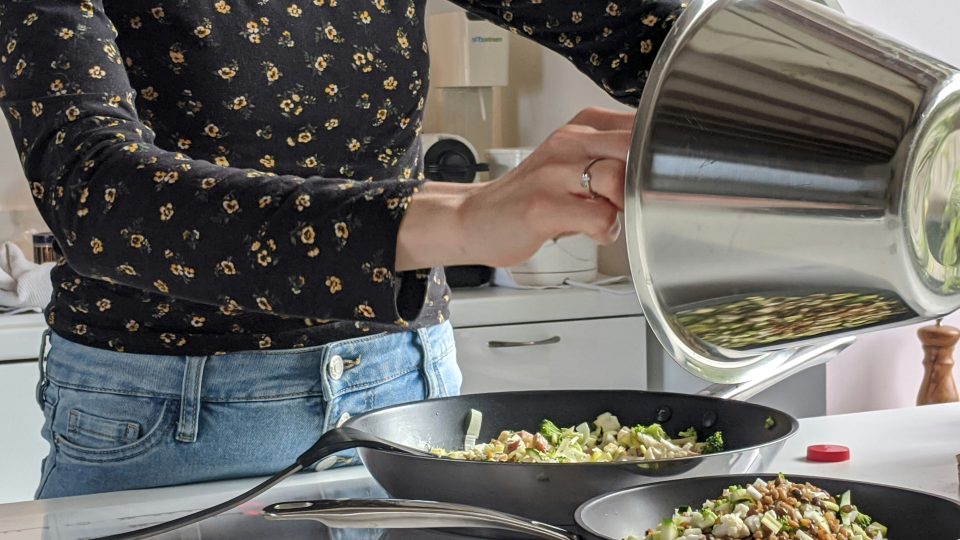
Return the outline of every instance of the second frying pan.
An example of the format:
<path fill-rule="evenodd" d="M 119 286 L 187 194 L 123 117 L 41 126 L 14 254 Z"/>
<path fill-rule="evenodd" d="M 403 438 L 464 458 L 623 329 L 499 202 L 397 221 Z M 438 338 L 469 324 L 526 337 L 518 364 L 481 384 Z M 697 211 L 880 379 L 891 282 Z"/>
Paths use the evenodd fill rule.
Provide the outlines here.
<path fill-rule="evenodd" d="M 727 486 L 752 483 L 758 476 L 766 480 L 776 475 L 752 474 L 692 478 L 654 483 L 602 495 L 584 503 L 575 513 L 577 527 L 566 530 L 521 518 L 474 507 L 418 501 L 378 500 L 304 501 L 271 505 L 264 510 L 266 517 L 277 520 L 300 519 L 318 520 L 329 526 L 346 528 L 361 527 L 394 528 L 400 530 L 411 528 L 464 527 L 493 528 L 510 531 L 517 538 L 531 537 L 552 540 L 620 540 L 632 535 L 642 538 L 646 531 L 672 515 L 676 507 L 688 505 L 699 507 L 705 500 L 718 497 Z M 809 482 L 837 496 L 848 489 L 856 506 L 888 527 L 889 540 L 960 540 L 960 502 L 912 490 L 870 483 L 826 478 L 787 475 L 789 480 L 800 483 Z M 402 538 L 413 538 L 417 536 L 402 532 Z"/>

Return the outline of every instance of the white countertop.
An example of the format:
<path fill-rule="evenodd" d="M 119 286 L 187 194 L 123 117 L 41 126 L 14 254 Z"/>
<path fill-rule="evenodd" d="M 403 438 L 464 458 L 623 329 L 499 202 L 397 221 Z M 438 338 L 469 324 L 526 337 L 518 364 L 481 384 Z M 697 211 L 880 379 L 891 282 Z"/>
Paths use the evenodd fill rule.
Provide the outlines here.
<path fill-rule="evenodd" d="M 630 283 L 609 286 L 610 292 L 574 288 L 533 290 L 524 290 L 495 287 L 484 287 L 473 289 L 458 289 L 453 291 L 450 308 L 453 325 L 459 328 L 498 325 L 642 315 L 642 309 Z M 40 312 L 5 316 L 0 316 L 0 362 L 11 361 L 33 360 L 38 356 L 41 334 L 47 327 L 43 316 Z"/>
<path fill-rule="evenodd" d="M 800 420 L 800 432 L 789 441 L 767 471 L 842 478 L 882 483 L 921 490 L 959 500 L 957 455 L 960 451 L 960 404 L 943 405 Z M 176 487 L 0 505 L 0 540 L 35 538 L 69 538 L 114 532 L 127 526 L 142 526 L 174 518 L 188 512 L 227 499 L 259 481 L 251 479 Z M 361 466 L 343 469 L 298 475 L 237 510 L 210 520 L 200 529 L 187 529 L 179 535 L 168 535 L 164 538 L 221 538 L 228 526 L 233 538 L 256 538 L 268 534 L 260 527 L 270 527 L 258 514 L 262 506 L 284 500 L 349 496 L 381 497 L 383 493 L 370 483 L 367 473 Z M 808 463 L 804 458 L 807 445 L 823 443 L 841 444 L 850 447 L 852 459 L 847 463 L 826 464 Z"/>

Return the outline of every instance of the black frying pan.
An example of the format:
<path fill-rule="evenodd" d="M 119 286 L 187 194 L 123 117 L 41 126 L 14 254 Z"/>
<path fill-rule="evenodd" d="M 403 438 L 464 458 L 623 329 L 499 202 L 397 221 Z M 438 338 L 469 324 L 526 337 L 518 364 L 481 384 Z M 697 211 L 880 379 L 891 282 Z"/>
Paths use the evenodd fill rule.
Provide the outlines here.
<path fill-rule="evenodd" d="M 798 427 L 796 419 L 782 412 L 755 404 L 698 396 L 638 391 L 542 391 L 468 395 L 396 406 L 358 416 L 343 425 L 404 446 L 419 448 L 435 447 L 462 449 L 469 411 L 475 409 L 484 413 L 479 442 L 496 438 L 503 429 L 537 431 L 544 417 L 562 425 L 576 425 L 609 410 L 625 425 L 659 423 L 672 435 L 692 426 L 705 436 L 722 430 L 728 451 L 706 456 L 668 460 L 590 464 L 547 464 L 468 462 L 361 447 L 358 452 L 371 475 L 392 497 L 477 505 L 559 525 L 572 525 L 572 516 L 579 505 L 598 494 L 667 478 L 761 471 Z M 773 419 L 773 426 L 767 427 L 767 418 Z"/>
<path fill-rule="evenodd" d="M 160 525 L 107 538 L 116 539 L 146 538 L 196 522 L 246 502 L 287 477 L 336 452 L 356 447 L 367 469 L 391 496 L 404 499 L 422 499 L 487 507 L 558 525 L 572 525 L 574 512 L 581 503 L 600 494 L 661 479 L 758 471 L 775 456 L 786 440 L 798 430 L 798 421 L 786 413 L 767 407 L 715 397 L 626 390 L 609 390 L 512 392 L 468 395 L 416 402 L 365 413 L 324 434 L 313 447 L 299 457 L 297 462 L 249 491 L 219 505 Z M 589 464 L 540 464 L 471 462 L 437 458 L 423 451 L 430 448 L 462 449 L 471 408 L 484 413 L 479 442 L 496 438 L 503 429 L 536 431 L 545 417 L 563 426 L 592 420 L 605 411 L 615 414 L 623 425 L 659 423 L 672 435 L 693 426 L 705 437 L 722 430 L 727 450 L 720 453 L 680 459 Z"/>
<path fill-rule="evenodd" d="M 631 535 L 642 538 L 648 528 L 654 528 L 662 520 L 671 516 L 677 507 L 688 505 L 698 507 L 707 499 L 718 497 L 728 485 L 752 483 L 758 476 L 767 480 L 775 475 L 752 474 L 681 479 L 648 484 L 599 496 L 581 505 L 575 515 L 577 526 L 569 531 L 520 518 L 473 507 L 416 501 L 380 500 L 308 501 L 274 504 L 264 510 L 269 519 L 314 519 L 334 527 L 418 528 L 437 527 L 496 527 L 512 532 L 514 537 L 533 537 L 551 540 L 571 540 L 590 539 L 619 540 Z M 810 482 L 836 495 L 849 490 L 857 507 L 888 527 L 889 540 L 960 540 L 960 503 L 921 492 L 869 483 L 832 479 L 787 475 L 793 482 Z M 410 534 L 402 533 L 396 538 L 412 538 Z"/>
<path fill-rule="evenodd" d="M 699 507 L 707 498 L 717 498 L 728 485 L 752 483 L 758 474 L 685 479 L 642 486 L 597 497 L 582 505 L 576 513 L 576 519 L 586 538 L 622 538 L 630 534 L 642 537 L 647 528 L 655 527 L 662 519 L 670 517 L 676 507 L 686 505 Z M 809 482 L 837 496 L 847 490 L 851 490 L 852 502 L 861 510 L 888 527 L 888 538 L 892 540 L 960 540 L 960 502 L 920 492 L 870 483 L 824 478 L 786 475 L 793 482 Z M 777 475 L 759 475 L 765 480 L 771 479 Z"/>

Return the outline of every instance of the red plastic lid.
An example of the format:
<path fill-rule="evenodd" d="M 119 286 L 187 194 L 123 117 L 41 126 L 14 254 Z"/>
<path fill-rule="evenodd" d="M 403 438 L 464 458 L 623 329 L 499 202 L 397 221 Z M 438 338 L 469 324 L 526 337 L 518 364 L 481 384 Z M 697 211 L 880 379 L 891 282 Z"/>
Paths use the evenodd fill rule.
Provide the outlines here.
<path fill-rule="evenodd" d="M 812 445 L 807 448 L 807 460 L 818 462 L 841 462 L 850 460 L 850 451 L 848 447 L 837 445 Z"/>

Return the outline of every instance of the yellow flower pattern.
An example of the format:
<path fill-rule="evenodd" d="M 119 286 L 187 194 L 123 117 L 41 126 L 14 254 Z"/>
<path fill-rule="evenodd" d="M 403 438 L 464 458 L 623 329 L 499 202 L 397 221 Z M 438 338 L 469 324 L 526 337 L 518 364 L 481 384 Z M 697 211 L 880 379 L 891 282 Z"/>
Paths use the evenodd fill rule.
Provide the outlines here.
<path fill-rule="evenodd" d="M 393 272 L 397 229 L 420 183 L 419 141 L 428 70 L 424 26 L 424 0 L 177 0 L 38 0 L 0 2 L 0 103 L 18 147 L 34 200 L 56 237 L 65 262 L 53 268 L 54 295 L 46 317 L 57 333 L 84 344 L 129 352 L 195 354 L 318 345 L 371 332 L 400 331 L 439 323 L 447 319 L 448 290 L 441 269 L 402 273 Z M 683 8 L 680 0 L 546 2 L 542 0 L 453 0 L 467 10 L 560 52 L 617 99 L 636 104 L 660 43 Z"/>

